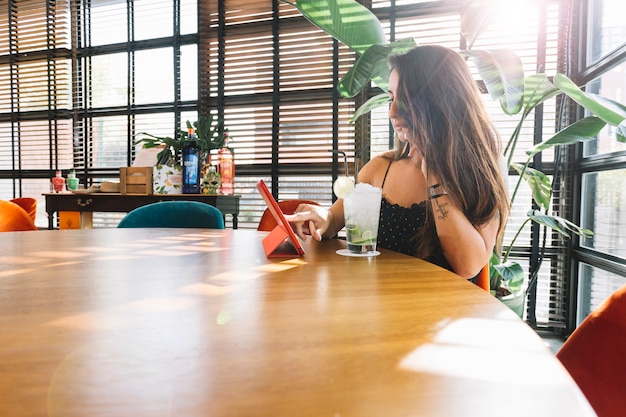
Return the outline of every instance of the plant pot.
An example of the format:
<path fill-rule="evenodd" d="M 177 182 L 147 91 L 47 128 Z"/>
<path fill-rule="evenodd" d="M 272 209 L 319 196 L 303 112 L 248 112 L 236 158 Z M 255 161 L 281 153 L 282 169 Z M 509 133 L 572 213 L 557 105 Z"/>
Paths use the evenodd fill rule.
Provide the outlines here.
<path fill-rule="evenodd" d="M 159 164 L 153 167 L 153 190 L 154 194 L 182 194 L 182 166 L 178 165 L 171 166 Z"/>
<path fill-rule="evenodd" d="M 500 298 L 498 299 L 513 311 L 521 318 L 523 318 L 524 309 L 525 305 L 525 291 L 519 291 L 518 293 L 512 294 Z"/>

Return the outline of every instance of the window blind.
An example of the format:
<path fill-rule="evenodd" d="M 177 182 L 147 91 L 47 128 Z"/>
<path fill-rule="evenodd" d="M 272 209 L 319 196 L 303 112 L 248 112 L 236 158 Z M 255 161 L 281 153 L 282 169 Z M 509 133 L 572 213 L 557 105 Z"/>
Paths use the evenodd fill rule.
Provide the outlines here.
<path fill-rule="evenodd" d="M 30 196 L 39 197 L 42 191 L 49 191 L 49 179 L 56 169 L 71 164 L 72 152 L 71 117 L 71 95 L 70 24 L 69 1 L 1 0 L 0 5 L 0 37 L 4 40 L 0 45 L 0 195 L 9 197 Z M 46 218 L 41 203 L 38 218 Z"/>
<path fill-rule="evenodd" d="M 328 151 L 334 148 L 348 153 L 352 163 L 353 157 L 353 126 L 347 122 L 354 109 L 352 101 L 338 101 L 335 90 L 339 71 L 346 71 L 355 56 L 343 46 L 335 45 L 333 40 L 301 17 L 295 8 L 280 2 L 264 1 L 226 0 L 221 9 L 212 2 L 201 3 L 201 21 L 210 22 L 212 31 L 201 34 L 200 53 L 206 70 L 200 73 L 201 90 L 210 96 L 201 98 L 209 108 L 216 106 L 223 115 L 235 153 L 236 163 L 236 192 L 243 195 L 242 201 L 248 214 L 240 217 L 240 227 L 255 227 L 265 206 L 255 187 L 256 180 L 264 177 L 278 199 L 307 198 L 329 206 L 332 201 L 332 177 L 337 174 L 337 157 Z"/>

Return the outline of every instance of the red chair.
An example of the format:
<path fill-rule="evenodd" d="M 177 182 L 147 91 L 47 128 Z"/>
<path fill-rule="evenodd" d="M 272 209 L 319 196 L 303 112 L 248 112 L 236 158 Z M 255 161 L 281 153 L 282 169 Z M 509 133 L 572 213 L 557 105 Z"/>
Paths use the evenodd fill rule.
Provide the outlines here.
<path fill-rule="evenodd" d="M 585 395 L 599 417 L 621 417 L 626 416 L 626 284 L 610 296 L 603 304 L 590 314 L 568 338 L 557 353 L 557 357 L 567 369 Z"/>
<path fill-rule="evenodd" d="M 280 207 L 284 214 L 293 214 L 298 206 L 298 205 L 303 204 L 315 205 L 319 206 L 321 204 L 310 200 L 295 199 L 291 200 L 285 200 L 278 202 L 279 207 Z M 272 231 L 277 225 L 277 224 L 269 209 L 266 208 L 261 218 L 257 227 L 257 231 Z"/>
<path fill-rule="evenodd" d="M 0 232 L 20 231 L 39 230 L 35 225 L 33 216 L 19 205 L 10 201 L 0 200 Z"/>
<path fill-rule="evenodd" d="M 27 197 L 22 197 L 18 198 L 14 198 L 9 201 L 18 205 L 23 208 L 28 215 L 32 218 L 34 223 L 36 219 L 37 200 L 33 198 Z"/>
<path fill-rule="evenodd" d="M 487 263 L 480 272 L 476 280 L 476 285 L 488 292 L 490 292 L 490 274 L 489 263 Z"/>

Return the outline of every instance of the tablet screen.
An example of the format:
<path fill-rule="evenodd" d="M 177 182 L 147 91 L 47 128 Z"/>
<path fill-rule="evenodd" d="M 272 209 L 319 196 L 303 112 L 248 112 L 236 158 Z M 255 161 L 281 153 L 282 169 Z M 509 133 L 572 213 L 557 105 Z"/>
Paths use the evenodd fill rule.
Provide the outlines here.
<path fill-rule="evenodd" d="M 297 238 L 291 224 L 285 219 L 284 215 L 277 202 L 273 197 L 263 180 L 259 180 L 256 185 L 268 208 L 279 226 L 276 227 L 282 227 L 287 234 L 285 238 L 285 243 L 293 248 L 298 255 L 303 255 L 305 251 L 300 242 Z M 289 253 L 275 253 L 274 256 L 280 256 L 289 255 Z M 281 251 L 281 248 L 277 248 L 278 251 Z M 266 256 L 271 256 L 268 252 Z"/>

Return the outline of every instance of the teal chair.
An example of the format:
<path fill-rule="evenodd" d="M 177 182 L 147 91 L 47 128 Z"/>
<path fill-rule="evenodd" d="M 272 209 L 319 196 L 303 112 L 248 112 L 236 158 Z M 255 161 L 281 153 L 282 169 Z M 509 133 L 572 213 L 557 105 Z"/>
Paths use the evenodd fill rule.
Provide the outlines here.
<path fill-rule="evenodd" d="M 120 228 L 200 228 L 225 229 L 223 214 L 215 207 L 204 203 L 192 201 L 164 201 L 146 205 L 135 209 L 129 212 L 120 222 L 117 227 Z"/>

